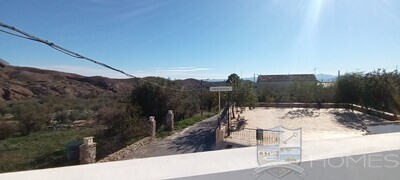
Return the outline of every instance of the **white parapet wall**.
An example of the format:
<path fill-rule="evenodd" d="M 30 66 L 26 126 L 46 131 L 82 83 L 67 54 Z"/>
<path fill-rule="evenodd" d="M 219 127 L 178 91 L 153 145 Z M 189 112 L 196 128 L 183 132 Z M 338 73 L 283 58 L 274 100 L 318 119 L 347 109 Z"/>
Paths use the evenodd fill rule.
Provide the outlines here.
<path fill-rule="evenodd" d="M 188 154 L 167 156 L 102 163 L 67 167 L 9 173 L 0 174 L 0 180 L 11 180 L 23 179 L 40 180 L 61 180 L 66 179 L 70 180 L 83 179 L 113 179 L 117 180 L 130 179 L 204 179 L 257 179 L 253 172 L 259 165 L 256 158 L 256 147 L 234 149 Z M 371 135 L 367 136 L 329 140 L 304 142 L 302 148 L 302 161 L 299 166 L 305 170 L 302 178 L 293 172 L 281 178 L 277 178 L 267 172 L 257 178 L 259 179 L 296 179 L 315 180 L 330 179 L 335 180 L 339 179 L 364 180 L 396 180 L 400 179 L 400 133 L 391 133 L 389 134 Z"/>

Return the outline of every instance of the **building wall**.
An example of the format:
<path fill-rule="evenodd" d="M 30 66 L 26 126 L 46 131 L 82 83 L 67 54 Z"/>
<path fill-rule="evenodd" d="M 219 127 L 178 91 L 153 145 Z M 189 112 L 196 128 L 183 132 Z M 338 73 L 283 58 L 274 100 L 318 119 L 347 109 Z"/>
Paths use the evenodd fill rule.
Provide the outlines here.
<path fill-rule="evenodd" d="M 304 173 L 301 177 L 297 174 L 293 172 L 281 178 L 276 177 L 266 172 L 258 177 L 254 175 L 254 170 L 253 168 L 242 170 L 212 174 L 191 177 L 179 178 L 183 179 L 199 180 L 206 179 L 227 179 L 231 180 L 250 179 L 295 180 L 303 179 L 306 180 L 377 180 L 398 180 L 400 176 L 400 167 L 398 166 L 400 154 L 400 150 L 395 151 L 383 152 L 376 153 L 357 155 L 332 158 L 301 162 L 300 167 L 304 168 Z"/>
<path fill-rule="evenodd" d="M 294 83 L 292 82 L 258 82 L 257 84 L 257 88 L 259 89 L 263 89 L 267 88 L 274 91 L 289 90 Z"/>

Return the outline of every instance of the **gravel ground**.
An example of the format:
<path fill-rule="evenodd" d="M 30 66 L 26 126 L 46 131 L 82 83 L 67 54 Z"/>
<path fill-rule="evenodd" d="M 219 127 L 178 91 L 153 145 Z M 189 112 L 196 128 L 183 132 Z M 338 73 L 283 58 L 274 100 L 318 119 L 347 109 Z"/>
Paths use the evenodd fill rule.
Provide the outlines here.
<path fill-rule="evenodd" d="M 331 139 L 350 137 L 362 136 L 367 134 L 366 127 L 366 122 L 377 121 L 376 117 L 367 116 L 359 112 L 354 112 L 344 109 L 324 109 L 290 108 L 256 108 L 252 110 L 246 109 L 244 113 L 240 115 L 243 120 L 242 123 L 245 128 L 250 128 L 257 129 L 255 128 L 269 129 L 280 125 L 281 126 L 292 129 L 302 128 L 302 137 L 303 141 L 307 141 Z"/>

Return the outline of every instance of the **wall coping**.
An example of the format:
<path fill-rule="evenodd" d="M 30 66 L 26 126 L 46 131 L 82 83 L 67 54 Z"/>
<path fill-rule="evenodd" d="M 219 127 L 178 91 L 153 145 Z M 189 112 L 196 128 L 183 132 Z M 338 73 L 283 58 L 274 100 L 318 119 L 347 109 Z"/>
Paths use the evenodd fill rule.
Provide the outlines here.
<path fill-rule="evenodd" d="M 38 170 L 9 173 L 0 174 L 0 179 L 5 179 L 9 180 L 30 178 L 34 180 L 55 179 L 70 179 L 72 180 L 81 179 L 163 179 L 198 176 L 201 175 L 219 173 L 237 171 L 254 168 L 258 166 L 256 158 L 256 147 L 243 148 L 224 150 L 206 152 L 187 154 L 166 156 L 102 163 Z M 400 133 L 390 133 L 386 134 L 371 135 L 359 137 L 346 138 L 318 141 L 313 141 L 303 142 L 302 155 L 303 162 L 330 158 L 373 153 L 400 150 Z M 389 139 L 391 143 L 386 143 Z"/>

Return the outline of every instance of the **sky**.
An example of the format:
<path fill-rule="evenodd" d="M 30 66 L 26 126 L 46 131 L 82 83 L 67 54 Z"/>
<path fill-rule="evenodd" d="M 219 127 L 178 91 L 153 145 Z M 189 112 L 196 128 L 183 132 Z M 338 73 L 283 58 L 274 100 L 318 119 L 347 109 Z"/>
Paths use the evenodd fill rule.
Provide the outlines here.
<path fill-rule="evenodd" d="M 336 75 L 339 69 L 341 73 L 350 72 L 368 72 L 381 67 L 392 72 L 400 63 L 400 1 L 396 0 L 181 0 L 56 0 L 0 0 L 0 21 L 47 40 L 85 56 L 100 61 L 138 77 L 157 76 L 174 79 L 196 78 L 201 79 L 225 79 L 233 72 L 243 77 L 252 77 L 259 74 L 279 74 L 320 73 Z M 54 50 L 43 44 L 19 38 L 0 32 L 0 57 L 15 66 L 28 66 L 76 73 L 91 76 L 97 75 L 115 78 L 124 78 L 125 76 L 92 63 L 71 57 Z"/>

